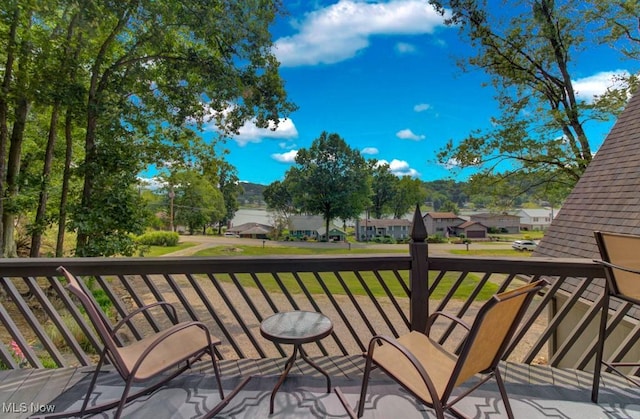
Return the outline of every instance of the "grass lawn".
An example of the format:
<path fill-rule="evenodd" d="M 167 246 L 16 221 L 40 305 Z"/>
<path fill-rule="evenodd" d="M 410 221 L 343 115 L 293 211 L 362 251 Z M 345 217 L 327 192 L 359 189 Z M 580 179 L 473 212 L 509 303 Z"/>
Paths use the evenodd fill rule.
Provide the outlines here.
<path fill-rule="evenodd" d="M 347 247 L 325 248 L 321 248 L 281 246 L 277 247 L 273 246 L 265 246 L 267 247 L 242 245 L 236 246 L 230 246 L 218 246 L 204 249 L 195 253 L 195 256 L 263 256 L 276 255 L 306 255 L 329 254 L 360 254 L 383 253 L 399 253 L 408 254 L 408 247 L 387 250 L 387 249 L 382 250 L 363 248 L 352 248 L 350 251 Z"/>
<path fill-rule="evenodd" d="M 195 246 L 197 244 L 193 242 L 182 242 L 175 246 L 150 246 L 142 252 L 142 255 L 146 257 L 156 257 L 160 256 L 177 251 Z"/>
<path fill-rule="evenodd" d="M 529 257 L 532 252 L 524 251 L 525 252 L 512 249 L 473 249 L 473 244 L 468 251 L 464 249 L 458 249 L 452 250 L 449 252 L 456 255 L 477 256 L 499 256 L 522 257 Z"/>
<path fill-rule="evenodd" d="M 345 287 L 355 295 L 367 295 L 365 288 L 355 272 L 339 272 L 343 285 L 334 273 L 324 272 L 318 274 L 320 281 L 313 273 L 301 272 L 297 276 L 311 295 L 325 294 L 321 285 L 320 280 L 333 295 L 346 295 Z M 393 295 L 397 297 L 408 297 L 399 281 L 393 272 L 381 271 L 380 276 Z M 375 297 L 386 297 L 387 295 L 375 274 L 371 272 L 360 272 L 360 277 Z M 429 298 L 434 299 L 442 299 L 449 291 L 458 277 L 456 273 L 447 273 Z M 479 280 L 477 275 L 469 274 L 458 289 L 454 298 L 464 300 L 471 294 Z M 302 290 L 293 273 L 281 273 L 277 275 L 284 287 L 292 294 L 303 294 Z M 282 293 L 282 289 L 275 278 L 269 274 L 255 274 L 267 293 Z M 486 283 L 478 297 L 478 301 L 485 301 L 497 292 L 498 285 L 491 283 Z M 237 274 L 236 278 L 243 288 L 257 288 L 256 281 L 248 274 Z M 215 276 L 219 281 L 228 282 L 232 281 L 229 275 L 219 274 Z M 408 272 L 400 272 L 403 282 L 408 283 Z M 430 272 L 430 280 L 436 279 L 437 272 Z"/>

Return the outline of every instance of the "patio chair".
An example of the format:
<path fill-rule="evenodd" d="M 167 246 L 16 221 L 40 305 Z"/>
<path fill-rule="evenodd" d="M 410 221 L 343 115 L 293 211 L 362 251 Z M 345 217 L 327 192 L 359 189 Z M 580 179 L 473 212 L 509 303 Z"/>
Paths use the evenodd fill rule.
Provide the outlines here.
<path fill-rule="evenodd" d="M 448 410 L 455 415 L 461 415 L 452 407 L 458 402 L 493 377 L 495 377 L 508 417 L 513 419 L 513 414 L 498 367 L 499 362 L 529 304 L 536 293 L 548 284 L 545 280 L 539 280 L 516 289 L 494 295 L 479 311 L 471 328 L 460 319 L 442 312 L 436 312 L 429 316 L 425 333 L 413 331 L 396 339 L 380 335 L 374 336 L 369 343 L 363 380 L 357 414 L 352 410 L 340 389 L 336 389 L 336 393 L 350 416 L 354 418 L 363 416 L 369 376 L 374 365 L 380 368 L 421 402 L 434 409 L 437 418 L 444 418 L 444 412 Z M 468 331 L 457 355 L 447 350 L 429 336 L 431 327 L 438 316 L 444 316 L 459 324 Z M 453 391 L 478 373 L 486 374 L 479 382 L 452 398 Z"/>
<path fill-rule="evenodd" d="M 142 395 L 151 393 L 189 368 L 196 361 L 206 354 L 210 355 L 221 401 L 207 416 L 213 416 L 222 409 L 237 392 L 237 388 L 225 399 L 222 387 L 219 368 L 216 361 L 214 347 L 222 342 L 210 335 L 208 328 L 203 323 L 196 321 L 178 322 L 176 310 L 172 305 L 166 302 L 157 302 L 142 307 L 131 312 L 113 327 L 106 321 L 99 308 L 82 283 L 76 277 L 63 267 L 59 267 L 58 271 L 62 273 L 68 282 L 67 289 L 79 299 L 104 346 L 98 363 L 94 372 L 81 409 L 76 412 L 62 412 L 47 418 L 81 416 L 118 407 L 113 418 L 119 418 L 126 403 Z M 115 340 L 117 331 L 135 316 L 155 307 L 167 306 L 173 326 L 126 346 L 119 346 Z M 102 366 L 107 359 L 126 383 L 120 399 L 108 402 L 88 408 L 88 404 Z M 159 376 L 161 381 L 129 395 L 133 383 L 147 380 Z M 172 369 L 171 373 L 165 376 L 160 375 Z"/>
<path fill-rule="evenodd" d="M 616 362 L 608 363 L 603 360 L 604 347 L 606 338 L 606 327 L 608 316 L 610 297 L 613 296 L 621 300 L 635 304 L 640 306 L 640 251 L 640 236 L 596 231 L 594 234 L 602 260 L 594 260 L 604 266 L 605 282 L 602 310 L 598 334 L 598 339 L 595 359 L 591 401 L 597 404 L 601 374 L 602 363 L 609 369 L 625 378 L 634 384 L 640 387 L 640 382 L 622 373 L 617 367 L 640 367 L 640 363 L 626 362 Z"/>

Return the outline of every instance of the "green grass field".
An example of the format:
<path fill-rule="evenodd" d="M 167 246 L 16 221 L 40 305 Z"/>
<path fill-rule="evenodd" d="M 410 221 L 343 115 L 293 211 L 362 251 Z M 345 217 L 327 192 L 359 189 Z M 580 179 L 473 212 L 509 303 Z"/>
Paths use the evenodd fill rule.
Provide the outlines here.
<path fill-rule="evenodd" d="M 529 257 L 532 252 L 524 252 L 516 250 L 510 249 L 478 249 L 474 250 L 471 245 L 470 250 L 458 249 L 452 250 L 449 252 L 456 255 L 477 256 L 498 256 L 521 257 Z"/>
<path fill-rule="evenodd" d="M 360 272 L 360 278 L 353 272 L 339 272 L 340 279 L 333 273 L 324 272 L 318 274 L 319 280 L 313 273 L 305 272 L 300 272 L 297 277 L 311 295 L 325 294 L 321 281 L 331 294 L 338 295 L 346 295 L 345 286 L 353 295 L 368 295 L 362 283 L 363 281 L 375 297 L 386 297 L 387 295 L 379 280 L 373 272 Z M 393 296 L 400 297 L 408 297 L 403 287 L 396 277 L 393 272 L 380 271 L 379 275 Z M 472 293 L 479 281 L 478 276 L 469 273 L 453 297 L 464 301 Z M 442 299 L 449 291 L 459 276 L 454 273 L 447 273 L 432 294 L 430 299 Z M 302 288 L 293 273 L 281 273 L 277 275 L 283 287 L 293 294 L 303 294 Z M 275 278 L 269 274 L 255 274 L 268 294 L 277 293 L 282 293 L 282 289 Z M 486 283 L 477 298 L 481 301 L 485 301 L 497 292 L 498 286 L 492 283 Z M 236 278 L 243 288 L 258 288 L 250 274 L 237 274 Z M 224 274 L 220 274 L 215 276 L 221 282 L 232 282 L 231 276 Z M 408 272 L 401 272 L 401 278 L 408 285 Z M 434 280 L 437 274 L 433 271 L 430 275 L 430 280 Z"/>
<path fill-rule="evenodd" d="M 384 253 L 408 253 L 408 247 L 386 250 L 381 250 L 362 248 L 353 248 L 350 250 L 345 246 L 333 248 L 315 247 L 300 247 L 282 246 L 277 247 L 267 246 L 263 247 L 242 245 L 238 246 L 227 246 L 217 246 L 199 251 L 194 254 L 196 256 L 256 256 L 282 255 L 292 255 L 345 254 L 361 254 Z"/>
<path fill-rule="evenodd" d="M 149 246 L 142 251 L 142 256 L 149 257 L 158 257 L 170 253 L 185 249 L 192 247 L 196 245 L 196 243 L 190 242 L 182 242 L 175 246 Z"/>
<path fill-rule="evenodd" d="M 345 286 L 353 295 L 367 295 L 364 283 L 375 297 L 387 297 L 386 292 L 374 272 L 360 272 L 360 278 L 353 272 L 340 272 L 340 280 L 334 273 L 328 272 L 319 273 L 319 280 L 313 273 L 301 272 L 297 276 L 311 295 L 325 294 L 321 282 L 334 295 L 346 295 Z M 332 248 L 320 247 L 263 246 L 249 246 L 245 245 L 235 246 L 224 245 L 212 247 L 194 253 L 194 256 L 259 256 L 282 255 L 313 255 L 368 254 L 381 253 L 379 249 L 355 248 L 349 249 L 345 246 Z M 405 290 L 393 272 L 381 271 L 380 276 L 393 296 L 407 297 Z M 451 250 L 453 254 L 493 256 L 521 256 L 530 254 L 509 250 L 469 250 Z M 472 293 L 479 281 L 479 275 L 468 274 L 453 298 L 463 300 Z M 431 296 L 432 299 L 442 299 L 450 290 L 459 276 L 455 273 L 447 273 Z M 293 294 L 300 294 L 304 292 L 294 274 L 290 273 L 280 273 L 278 277 L 283 287 Z M 151 246 L 144 256 L 155 257 L 193 246 L 196 243 L 185 242 L 173 247 Z M 268 293 L 282 293 L 282 288 L 271 274 L 255 274 Z M 477 300 L 484 301 L 497 292 L 498 286 L 489 282 L 482 288 Z M 237 274 L 236 278 L 243 287 L 258 288 L 250 274 Z M 408 247 L 404 247 L 396 249 L 381 250 L 385 253 L 408 254 Z M 215 277 L 222 282 L 232 282 L 231 276 L 224 274 L 220 274 Z M 408 284 L 408 272 L 401 272 L 402 281 Z M 430 280 L 435 280 L 437 272 L 432 272 Z"/>

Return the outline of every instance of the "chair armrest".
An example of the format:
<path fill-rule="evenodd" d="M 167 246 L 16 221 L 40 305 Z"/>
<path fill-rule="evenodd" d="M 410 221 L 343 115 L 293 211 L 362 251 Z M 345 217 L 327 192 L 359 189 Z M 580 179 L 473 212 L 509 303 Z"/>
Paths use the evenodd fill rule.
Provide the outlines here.
<path fill-rule="evenodd" d="M 438 316 L 442 316 L 447 318 L 455 322 L 460 325 L 468 331 L 470 331 L 470 326 L 465 322 L 461 319 L 457 317 L 443 311 L 436 311 L 428 317 L 425 329 L 425 333 L 428 337 L 431 328 L 433 324 Z"/>
<path fill-rule="evenodd" d="M 419 374 L 428 390 L 432 400 L 433 406 L 436 412 L 442 410 L 441 402 L 433 382 L 426 370 L 414 355 L 404 346 L 395 339 L 391 337 L 382 335 L 376 335 L 370 340 L 367 356 L 373 360 L 373 354 L 377 344 L 380 344 L 382 341 L 390 345 L 409 361 Z"/>
<path fill-rule="evenodd" d="M 136 315 L 144 312 L 152 308 L 160 306 L 166 306 L 170 307 L 172 314 L 170 317 L 170 319 L 174 325 L 178 323 L 177 313 L 175 308 L 172 304 L 162 301 L 152 303 L 139 308 L 131 312 L 117 323 L 114 327 L 112 331 L 112 336 L 115 336 L 115 333 L 125 324 L 129 321 Z"/>
<path fill-rule="evenodd" d="M 608 262 L 601 260 L 592 260 L 597 263 L 611 268 L 620 270 L 640 275 L 640 270 L 635 269 L 626 267 L 624 266 L 618 265 Z"/>

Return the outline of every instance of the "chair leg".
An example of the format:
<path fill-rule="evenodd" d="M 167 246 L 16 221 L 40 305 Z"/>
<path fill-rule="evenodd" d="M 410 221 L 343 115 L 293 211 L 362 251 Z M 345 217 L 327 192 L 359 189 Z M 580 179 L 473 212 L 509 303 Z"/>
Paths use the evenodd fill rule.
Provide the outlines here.
<path fill-rule="evenodd" d="M 368 354 L 367 353 L 365 368 L 361 390 L 360 399 L 358 403 L 357 417 L 359 418 L 363 416 L 364 411 L 364 407 L 369 378 L 372 367 L 372 359 L 370 354 L 371 352 L 370 350 Z"/>
<path fill-rule="evenodd" d="M 599 325 L 597 346 L 595 356 L 591 399 L 593 403 L 598 403 L 599 388 L 601 377 L 601 367 L 603 359 L 604 346 L 605 342 L 606 327 L 608 318 L 609 294 L 608 284 L 605 284 L 603 297 L 602 312 Z"/>
<path fill-rule="evenodd" d="M 119 419 L 122 413 L 124 406 L 127 402 L 127 397 L 131 387 L 133 379 L 130 376 L 130 378 L 126 380 L 126 382 L 121 399 L 114 416 L 114 419 Z"/>
<path fill-rule="evenodd" d="M 514 417 L 513 413 L 508 397 L 505 386 L 498 368 L 497 366 L 494 371 L 494 375 L 506 410 L 507 416 L 509 419 L 513 419 Z"/>
<path fill-rule="evenodd" d="M 214 373 L 218 387 L 221 400 L 225 399 L 224 398 L 224 394 L 221 381 L 221 375 L 218 364 L 215 357 L 215 352 L 212 345 L 210 349 L 210 353 L 213 367 Z"/>
<path fill-rule="evenodd" d="M 92 378 L 80 411 L 80 417 L 82 417 L 88 404 L 92 392 L 95 387 L 100 370 L 105 360 L 106 356 L 106 348 L 102 353 L 100 357 Z"/>

